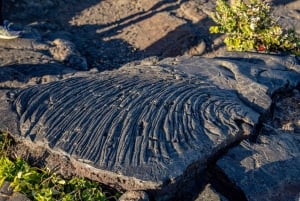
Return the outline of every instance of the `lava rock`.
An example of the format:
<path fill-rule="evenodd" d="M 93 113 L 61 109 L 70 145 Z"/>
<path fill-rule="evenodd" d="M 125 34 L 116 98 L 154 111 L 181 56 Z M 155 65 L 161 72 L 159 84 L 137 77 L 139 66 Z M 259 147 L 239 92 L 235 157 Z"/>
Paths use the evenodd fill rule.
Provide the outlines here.
<path fill-rule="evenodd" d="M 225 173 L 244 193 L 248 200 L 256 201 L 299 200 L 300 196 L 300 167 L 300 136 L 295 134 L 289 134 L 285 133 L 279 134 L 270 133 L 267 135 L 262 135 L 258 137 L 258 143 L 250 143 L 244 140 L 239 146 L 232 149 L 222 158 L 216 163 Z"/>

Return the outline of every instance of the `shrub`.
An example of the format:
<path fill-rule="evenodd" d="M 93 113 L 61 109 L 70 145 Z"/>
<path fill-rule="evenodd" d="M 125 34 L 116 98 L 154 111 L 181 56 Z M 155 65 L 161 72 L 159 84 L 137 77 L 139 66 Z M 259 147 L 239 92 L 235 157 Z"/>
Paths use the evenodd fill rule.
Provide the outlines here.
<path fill-rule="evenodd" d="M 294 30 L 286 30 L 282 29 L 272 15 L 272 12 L 270 4 L 261 0 L 248 0 L 247 2 L 243 0 L 231 0 L 231 4 L 224 0 L 216 0 L 216 12 L 212 13 L 211 18 L 218 24 L 210 27 L 210 33 L 222 33 L 226 34 L 224 41 L 229 51 L 254 51 L 252 50 L 267 52 L 292 52 L 293 54 L 300 55 L 300 39 Z"/>

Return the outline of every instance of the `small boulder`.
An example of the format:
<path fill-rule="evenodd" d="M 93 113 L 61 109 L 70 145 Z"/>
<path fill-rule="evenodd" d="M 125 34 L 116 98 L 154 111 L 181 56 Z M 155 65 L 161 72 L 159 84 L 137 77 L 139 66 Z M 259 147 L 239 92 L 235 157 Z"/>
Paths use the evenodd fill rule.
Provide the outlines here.
<path fill-rule="evenodd" d="M 79 70 L 88 70 L 88 65 L 86 59 L 80 55 L 80 54 L 73 43 L 67 40 L 63 39 L 56 39 L 52 42 L 54 46 L 50 48 L 50 52 L 55 59 L 59 61 L 63 62 L 68 66 L 72 67 Z"/>
<path fill-rule="evenodd" d="M 149 201 L 149 198 L 146 192 L 142 191 L 128 191 L 124 193 L 119 199 L 119 201 Z"/>

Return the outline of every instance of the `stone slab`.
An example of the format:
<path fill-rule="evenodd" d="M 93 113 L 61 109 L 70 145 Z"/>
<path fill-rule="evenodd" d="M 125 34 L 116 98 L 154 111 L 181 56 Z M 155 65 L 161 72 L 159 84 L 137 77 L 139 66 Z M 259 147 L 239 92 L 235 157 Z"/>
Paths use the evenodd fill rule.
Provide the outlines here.
<path fill-rule="evenodd" d="M 191 77 L 195 77 L 198 79 L 204 79 L 223 89 L 236 91 L 240 98 L 260 113 L 263 113 L 270 108 L 271 102 L 271 95 L 279 89 L 295 86 L 299 83 L 300 67 L 297 58 L 293 56 L 285 56 L 265 54 L 234 52 L 225 52 L 223 56 L 220 55 L 212 60 L 202 60 L 201 57 L 194 57 L 180 60 L 175 62 L 175 66 L 174 70 L 180 70 L 186 73 L 186 76 Z M 197 65 L 201 62 L 204 65 Z"/>
<path fill-rule="evenodd" d="M 163 188 L 175 190 L 181 189 L 180 182 L 205 169 L 207 160 L 226 147 L 250 135 L 259 120 L 259 116 L 268 109 L 271 103 L 271 93 L 280 88 L 286 88 L 294 86 L 299 82 L 300 75 L 288 65 L 279 64 L 283 58 L 275 57 L 260 58 L 261 55 L 252 54 L 250 59 L 244 58 L 226 58 L 207 59 L 199 57 L 187 58 L 167 59 L 155 65 L 127 65 L 118 70 L 102 72 L 84 72 L 71 75 L 67 78 L 57 81 L 31 86 L 22 87 L 14 91 L 15 95 L 8 97 L 4 95 L 0 111 L 0 115 L 5 116 L 5 121 L 0 124 L 2 129 L 13 131 L 15 136 L 28 142 L 32 147 L 39 146 L 49 149 L 49 153 L 58 153 L 69 158 L 76 165 L 96 172 L 103 183 L 109 183 L 101 178 L 106 178 L 111 183 L 118 183 L 123 189 L 132 190 L 157 189 Z M 292 68 L 300 68 L 295 63 Z"/>
<path fill-rule="evenodd" d="M 243 191 L 248 200 L 255 201 L 268 201 L 283 200 L 292 201 L 300 199 L 300 138 L 299 134 L 291 134 L 285 133 L 279 134 L 271 133 L 268 135 L 262 135 L 258 137 L 258 143 L 250 143 L 246 141 L 242 142 L 239 146 L 232 149 L 221 159 L 217 163 L 234 183 Z"/>
<path fill-rule="evenodd" d="M 245 141 L 238 146 L 231 150 L 221 159 L 217 163 L 239 189 L 243 191 L 244 196 L 249 200 L 299 200 L 300 192 L 300 181 L 299 177 L 300 173 L 300 151 L 299 147 L 300 134 L 299 130 L 300 98 L 299 91 L 296 87 L 295 89 L 284 93 L 281 92 L 274 94 L 272 108 L 269 113 L 262 118 L 262 127 L 256 140 L 252 143 Z"/>
<path fill-rule="evenodd" d="M 179 177 L 192 162 L 203 161 L 217 149 L 251 132 L 250 126 L 258 120 L 258 114 L 242 103 L 234 92 L 222 90 L 201 80 L 177 79 L 166 69 L 158 67 L 142 66 L 117 72 L 102 73 L 94 75 L 75 77 L 43 85 L 38 85 L 21 90 L 12 104 L 20 119 L 20 135 L 36 142 L 42 142 L 51 149 L 58 149 L 95 167 L 138 178 L 143 180 L 157 182 L 161 185 L 166 180 Z"/>

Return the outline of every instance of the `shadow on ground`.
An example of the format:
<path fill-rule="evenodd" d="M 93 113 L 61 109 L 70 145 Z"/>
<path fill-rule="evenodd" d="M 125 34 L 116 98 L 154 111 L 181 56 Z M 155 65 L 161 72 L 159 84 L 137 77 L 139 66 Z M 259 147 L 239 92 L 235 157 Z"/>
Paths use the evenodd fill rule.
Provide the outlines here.
<path fill-rule="evenodd" d="M 103 2 L 98 0 L 79 1 L 75 4 L 68 0 L 60 1 L 46 1 L 49 3 L 41 2 L 40 4 L 29 1 L 22 0 L 17 3 L 10 1 L 4 5 L 5 17 L 17 23 L 28 25 L 36 29 L 42 34 L 42 38 L 46 40 L 52 40 L 56 38 L 63 38 L 68 39 L 75 43 L 82 55 L 86 57 L 90 68 L 97 68 L 101 71 L 115 69 L 127 63 L 148 57 L 155 56 L 161 58 L 178 56 L 183 54 L 193 46 L 198 44 L 204 40 L 208 43 L 208 28 L 207 24 L 211 23 L 207 17 L 203 23 L 202 21 L 195 23 L 184 19 L 185 23 L 177 27 L 143 50 L 137 49 L 126 40 L 115 37 L 119 33 L 131 26 L 139 23 L 161 13 L 168 13 L 172 16 L 180 6 L 188 0 L 165 0 L 159 1 L 149 9 L 131 14 L 110 23 L 94 24 L 73 25 L 69 22 L 76 16 L 80 15 L 82 11 L 85 11 Z"/>

